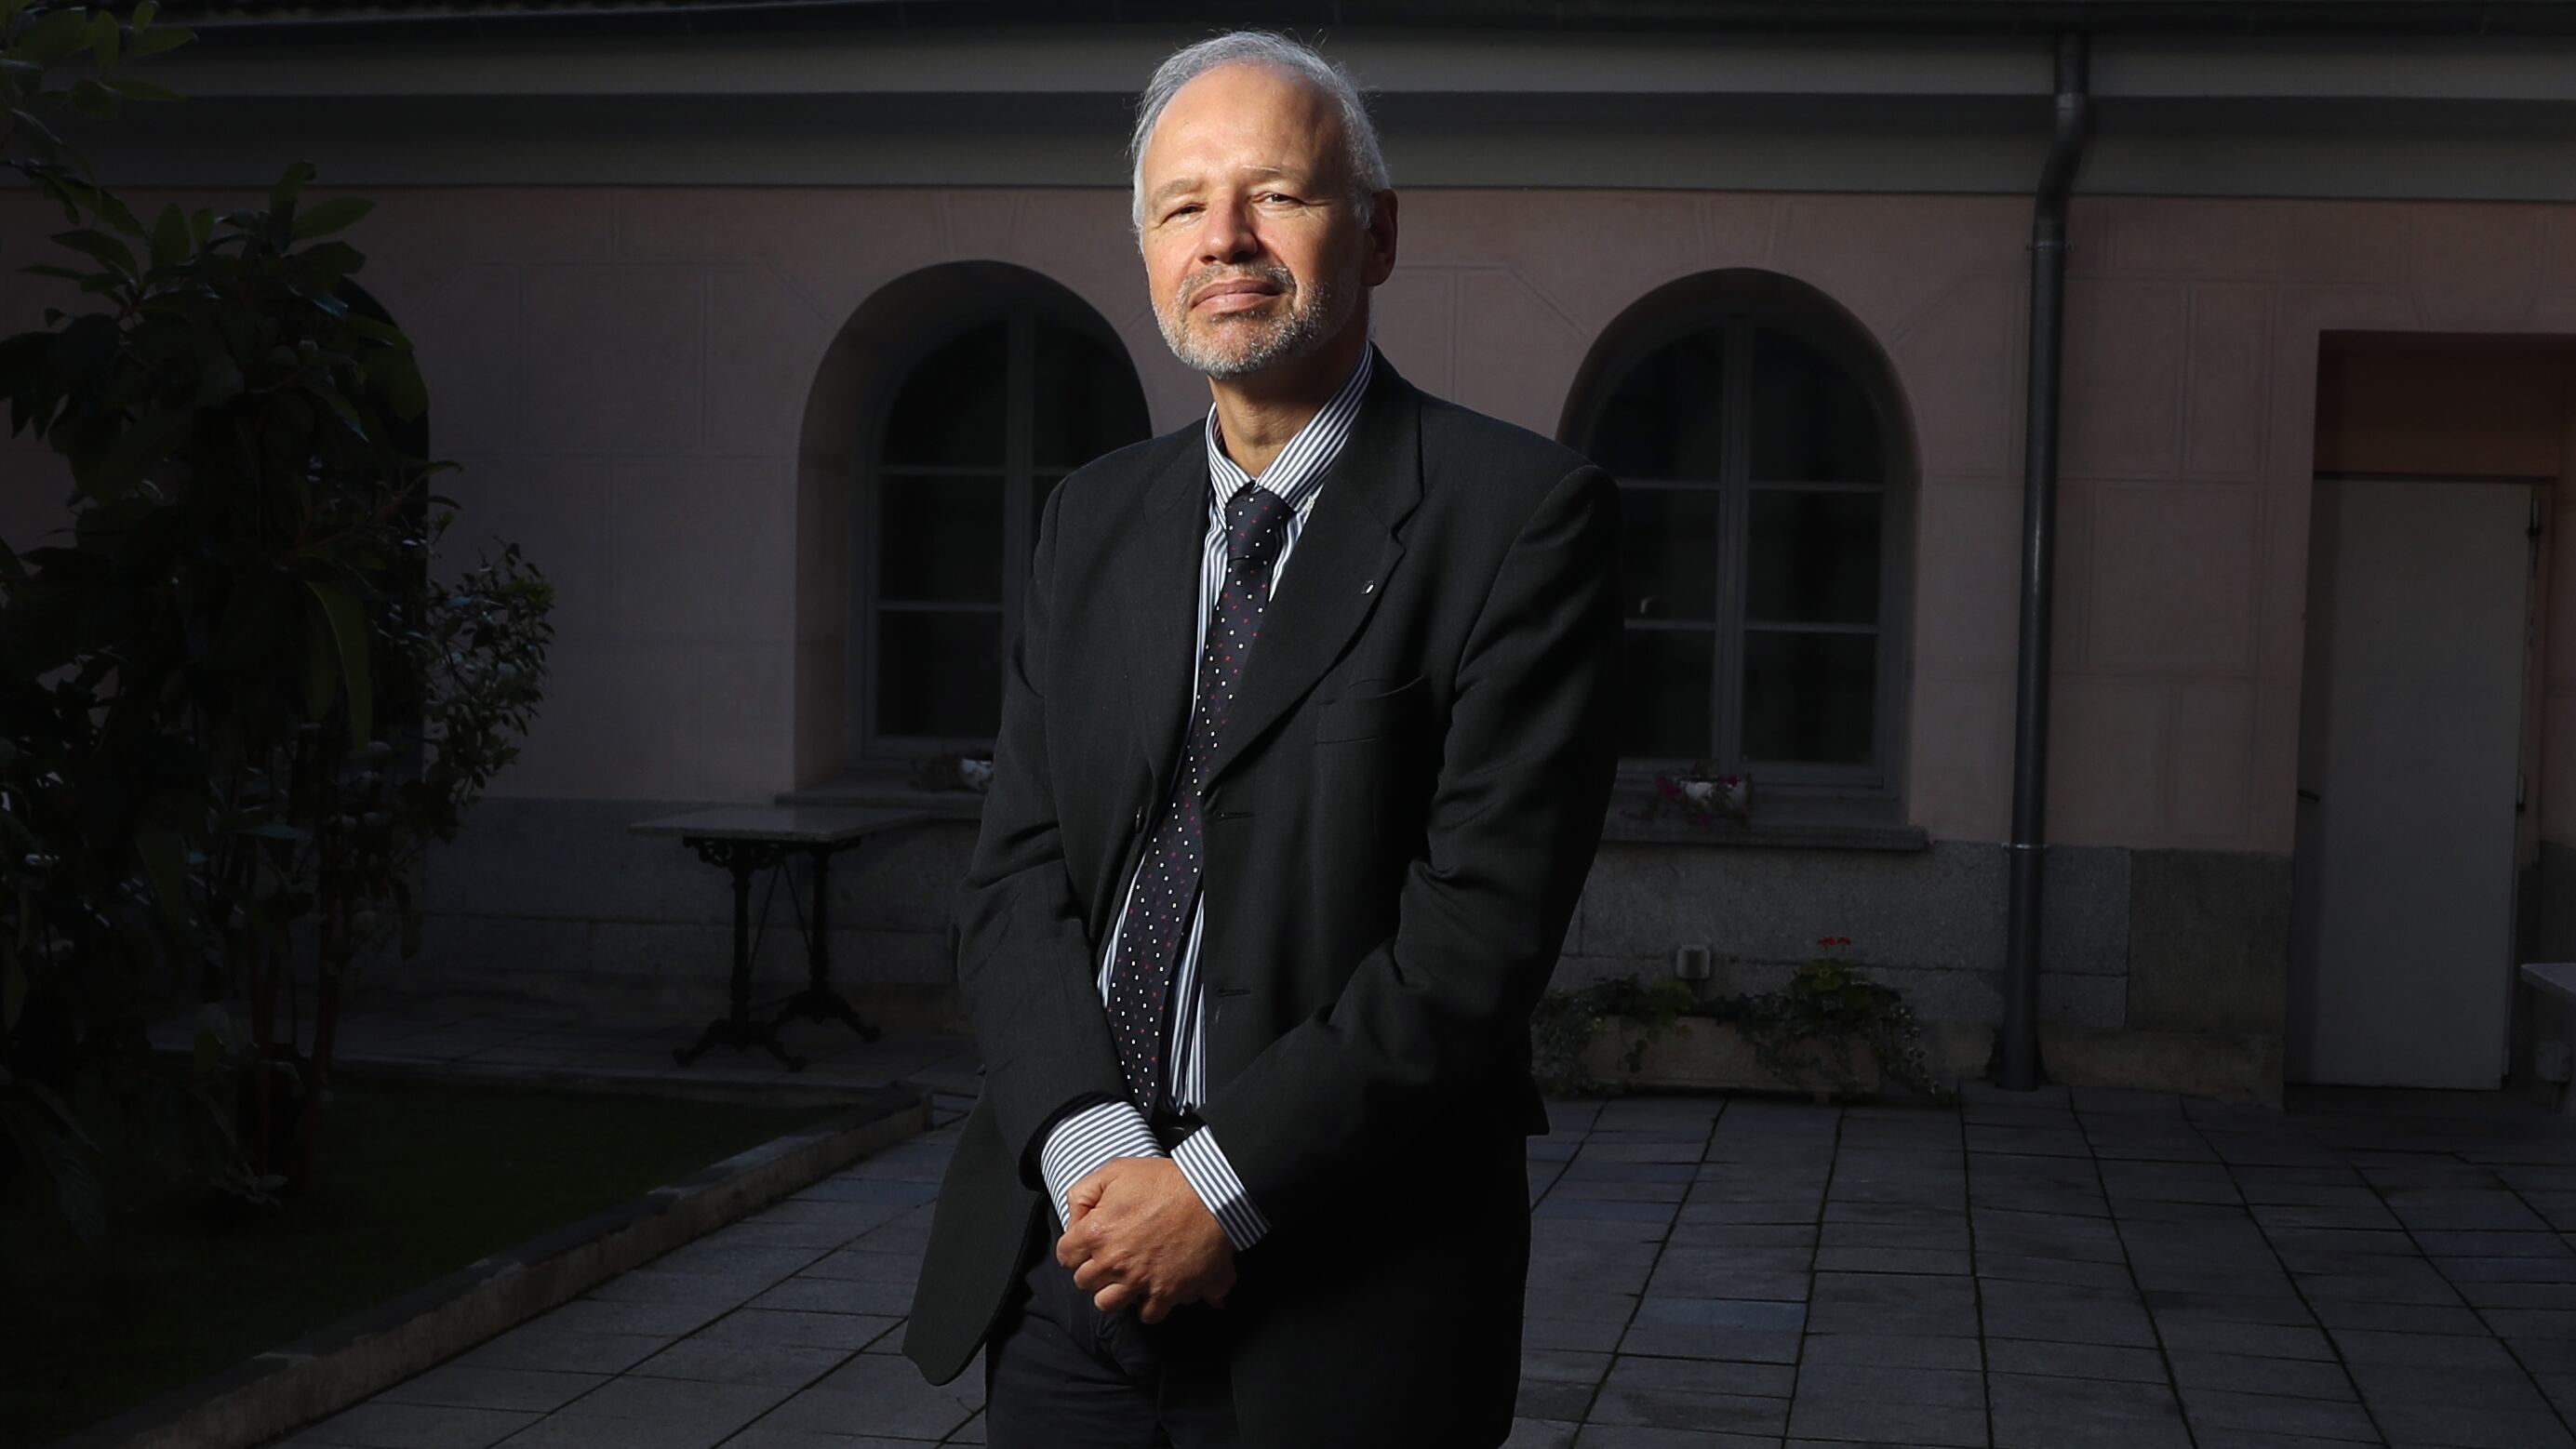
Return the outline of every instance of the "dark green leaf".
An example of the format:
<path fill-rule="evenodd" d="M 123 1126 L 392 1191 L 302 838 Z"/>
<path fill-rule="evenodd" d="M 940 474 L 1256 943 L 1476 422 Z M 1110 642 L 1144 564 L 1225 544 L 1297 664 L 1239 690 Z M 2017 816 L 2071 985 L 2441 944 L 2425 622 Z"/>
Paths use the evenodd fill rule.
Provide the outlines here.
<path fill-rule="evenodd" d="M 146 32 L 138 25 L 136 34 L 127 47 L 128 58 L 162 53 L 188 43 L 195 38 L 194 32 L 183 27 L 157 26 Z"/>
<path fill-rule="evenodd" d="M 109 10 L 102 8 L 90 14 L 87 42 L 93 53 L 98 69 L 103 72 L 112 69 L 117 63 L 122 27 L 117 17 Z"/>
<path fill-rule="evenodd" d="M 270 193 L 269 208 L 272 213 L 290 213 L 296 198 L 304 186 L 317 172 L 313 163 L 298 160 L 288 166 Z"/>
<path fill-rule="evenodd" d="M 52 239 L 65 246 L 91 256 L 121 275 L 132 278 L 138 270 L 134 254 L 125 244 L 101 231 L 91 228 L 82 228 L 53 234 Z"/>
<path fill-rule="evenodd" d="M 67 392 L 92 385 L 101 374 L 112 367 L 122 344 L 122 335 L 113 316 L 103 313 L 88 313 L 72 319 L 65 327 L 51 335 L 42 363 L 50 384 Z"/>
<path fill-rule="evenodd" d="M 368 428 L 353 404 L 335 388 L 318 385 L 305 390 L 311 395 L 319 399 L 332 414 L 342 422 L 353 436 L 361 440 L 368 439 Z"/>
<path fill-rule="evenodd" d="M 104 502 L 123 498 L 185 439 L 193 421 L 191 413 L 176 410 L 154 414 L 126 429 L 79 481 L 83 491 Z M 75 464 L 76 477 L 83 471 Z"/>
<path fill-rule="evenodd" d="M 361 743 L 372 739 L 372 689 L 370 685 L 370 637 L 364 615 L 355 600 L 340 586 L 323 580 L 306 580 L 307 585 L 320 605 L 336 642 L 343 686 L 348 699 L 351 741 Z"/>
<path fill-rule="evenodd" d="M 345 319 L 352 331 L 365 338 L 406 351 L 412 350 L 411 340 L 399 328 L 360 314 L 353 313 Z"/>
<path fill-rule="evenodd" d="M 104 88 L 127 100 L 151 102 L 168 102 L 183 101 L 188 98 L 181 93 L 154 83 L 121 77 L 110 77 L 99 82 Z"/>
<path fill-rule="evenodd" d="M 376 353 L 366 360 L 365 371 L 370 381 L 383 395 L 395 416 L 408 421 L 421 417 L 427 409 L 427 393 L 415 361 L 409 351 Z"/>
<path fill-rule="evenodd" d="M 217 353 L 207 357 L 201 373 L 200 386 L 192 402 L 193 406 L 205 408 L 218 407 L 240 395 L 244 387 L 244 379 L 238 367 L 229 355 Z"/>
<path fill-rule="evenodd" d="M 153 264 L 157 267 L 173 266 L 184 260 L 191 250 L 186 218 L 178 206 L 174 203 L 166 205 L 156 218 L 151 231 L 150 251 Z"/>
<path fill-rule="evenodd" d="M 375 206 L 373 200 L 360 196 L 341 196 L 320 202 L 301 212 L 295 222 L 293 233 L 299 239 L 314 237 L 343 229 L 371 213 Z"/>
<path fill-rule="evenodd" d="M 145 230 L 126 204 L 112 193 L 101 191 L 96 194 L 96 208 L 101 216 L 113 228 L 124 235 L 139 239 L 145 236 Z"/>
<path fill-rule="evenodd" d="M 26 128 L 47 146 L 60 149 L 62 144 L 58 136 L 37 116 L 22 108 L 13 108 L 11 114 L 16 123 Z"/>
<path fill-rule="evenodd" d="M 364 254 L 343 241 L 328 241 L 315 244 L 295 253 L 298 277 L 327 281 L 335 288 L 343 277 L 362 268 L 365 262 Z"/>
<path fill-rule="evenodd" d="M 75 8 L 51 11 L 31 25 L 18 40 L 15 51 L 20 58 L 48 65 L 69 55 L 83 45 L 88 29 L 88 16 Z"/>
<path fill-rule="evenodd" d="M 93 120 L 115 120 L 119 113 L 117 96 L 93 79 L 84 77 L 75 81 L 68 91 L 63 93 L 63 103 L 76 114 Z"/>
<path fill-rule="evenodd" d="M 298 285 L 289 290 L 334 317 L 345 317 L 348 312 L 347 303 L 328 292 Z"/>

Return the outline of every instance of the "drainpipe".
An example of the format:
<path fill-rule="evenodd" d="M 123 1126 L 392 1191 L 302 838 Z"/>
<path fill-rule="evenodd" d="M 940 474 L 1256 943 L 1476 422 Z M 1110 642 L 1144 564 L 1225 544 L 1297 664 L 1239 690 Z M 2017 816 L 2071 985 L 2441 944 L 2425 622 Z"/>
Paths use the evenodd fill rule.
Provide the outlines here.
<path fill-rule="evenodd" d="M 2011 836 L 2008 842 L 2009 890 L 2004 1008 L 1994 1067 L 1996 1084 L 2008 1091 L 2033 1091 L 2042 1081 L 2037 1032 L 2040 915 L 2045 841 L 2045 798 L 2063 305 L 2068 197 L 2087 131 L 2087 36 L 2071 30 L 2057 35 L 2053 140 L 2036 197 L 2032 228 L 2026 420 L 2025 479 Z"/>

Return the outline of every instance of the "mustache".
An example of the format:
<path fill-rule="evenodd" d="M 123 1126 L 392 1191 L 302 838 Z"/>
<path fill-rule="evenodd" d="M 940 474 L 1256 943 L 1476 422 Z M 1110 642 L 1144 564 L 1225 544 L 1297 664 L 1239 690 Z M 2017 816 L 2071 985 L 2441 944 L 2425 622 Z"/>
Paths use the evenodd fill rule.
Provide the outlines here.
<path fill-rule="evenodd" d="M 1210 267 L 1186 277 L 1176 289 L 1176 302 L 1185 309 L 1203 289 L 1218 283 L 1245 280 L 1260 281 L 1278 289 L 1284 294 L 1294 294 L 1297 288 L 1294 276 L 1287 268 L 1273 264 L 1268 266 L 1238 267 Z"/>

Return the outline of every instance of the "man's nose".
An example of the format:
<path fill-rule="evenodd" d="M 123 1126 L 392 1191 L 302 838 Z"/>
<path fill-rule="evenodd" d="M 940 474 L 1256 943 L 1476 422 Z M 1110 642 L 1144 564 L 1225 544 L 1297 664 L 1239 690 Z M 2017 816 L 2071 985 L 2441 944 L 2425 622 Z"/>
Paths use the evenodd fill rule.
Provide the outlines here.
<path fill-rule="evenodd" d="M 1198 240 L 1200 257 L 1203 262 L 1238 262 L 1258 253 L 1260 244 L 1257 233 L 1244 209 L 1237 203 L 1229 201 L 1212 203 L 1204 213 Z"/>

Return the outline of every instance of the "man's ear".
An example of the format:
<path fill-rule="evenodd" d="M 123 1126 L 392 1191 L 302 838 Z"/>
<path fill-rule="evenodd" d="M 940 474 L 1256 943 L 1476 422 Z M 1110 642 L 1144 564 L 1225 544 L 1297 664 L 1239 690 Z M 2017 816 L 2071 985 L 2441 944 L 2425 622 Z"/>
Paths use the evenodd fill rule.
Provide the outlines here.
<path fill-rule="evenodd" d="M 1384 282 L 1391 273 L 1396 261 L 1398 237 L 1397 194 L 1392 189 L 1376 192 L 1374 213 L 1365 231 L 1366 259 L 1363 270 L 1364 283 L 1373 287 Z"/>

